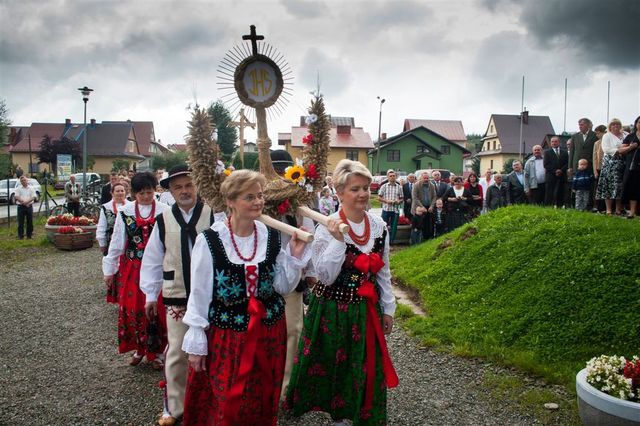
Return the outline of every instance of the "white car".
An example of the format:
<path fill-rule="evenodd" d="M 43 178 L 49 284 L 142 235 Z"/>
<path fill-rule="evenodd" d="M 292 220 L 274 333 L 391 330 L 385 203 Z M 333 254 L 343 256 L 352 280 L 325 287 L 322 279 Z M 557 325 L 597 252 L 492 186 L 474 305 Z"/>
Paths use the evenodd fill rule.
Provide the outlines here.
<path fill-rule="evenodd" d="M 6 203 L 8 198 L 10 204 L 15 204 L 15 190 L 21 185 L 19 179 L 4 179 L 0 180 L 0 203 Z M 41 193 L 41 187 L 39 183 L 36 179 L 28 178 L 28 185 L 33 187 L 36 192 L 36 201 L 39 201 Z"/>

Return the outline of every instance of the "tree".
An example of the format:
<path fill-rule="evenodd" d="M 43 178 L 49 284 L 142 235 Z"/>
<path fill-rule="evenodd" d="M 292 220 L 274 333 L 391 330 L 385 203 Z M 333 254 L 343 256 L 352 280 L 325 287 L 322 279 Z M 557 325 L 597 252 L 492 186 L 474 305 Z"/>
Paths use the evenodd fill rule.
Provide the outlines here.
<path fill-rule="evenodd" d="M 158 169 L 164 169 L 168 171 L 173 167 L 182 164 L 186 163 L 188 156 L 187 152 L 181 151 L 179 152 L 168 152 L 158 155 L 153 155 L 151 163 L 153 168 L 157 170 Z"/>
<path fill-rule="evenodd" d="M 69 154 L 72 156 L 72 160 L 76 165 L 80 165 L 82 161 L 82 150 L 80 144 L 66 137 L 59 140 L 52 140 L 50 136 L 45 135 L 40 145 L 40 149 L 37 154 L 38 159 L 38 163 L 46 163 L 50 164 L 51 170 L 57 170 L 57 154 Z"/>
<path fill-rule="evenodd" d="M 3 178 L 12 177 L 15 173 L 17 165 L 12 163 L 10 154 L 6 153 L 0 153 L 0 178 L 5 179 Z"/>
<path fill-rule="evenodd" d="M 116 159 L 112 161 L 112 171 L 114 171 L 118 172 L 123 169 L 128 171 L 130 167 L 130 163 L 128 160 L 120 159 Z"/>
<path fill-rule="evenodd" d="M 238 139 L 236 128 L 228 124 L 233 120 L 229 111 L 220 100 L 219 100 L 210 104 L 207 110 L 212 126 L 217 130 L 217 143 L 220 148 L 223 162 L 228 162 L 232 157 L 235 150 Z"/>
<path fill-rule="evenodd" d="M 259 164 L 258 157 L 259 157 L 257 152 L 244 152 L 244 168 L 254 170 L 259 172 Z M 242 169 L 243 168 L 241 164 L 240 159 L 239 152 L 236 152 L 231 163 L 236 170 Z"/>
<path fill-rule="evenodd" d="M 467 140 L 466 144 L 466 148 L 470 150 L 472 154 L 474 154 L 481 151 L 482 149 L 482 135 L 478 134 L 470 134 L 466 135 Z"/>
<path fill-rule="evenodd" d="M 501 172 L 502 174 L 506 174 L 511 173 L 512 170 L 513 172 L 513 162 L 517 160 L 512 158 L 511 159 L 507 159 L 503 165 L 503 168 Z"/>
<path fill-rule="evenodd" d="M 474 173 L 479 176 L 480 176 L 480 157 L 477 156 L 477 155 L 472 158 L 471 168 Z"/>
<path fill-rule="evenodd" d="M 7 107 L 4 99 L 0 99 L 0 147 L 9 144 L 8 135 L 9 133 L 8 126 L 12 123 L 8 116 L 9 111 Z"/>

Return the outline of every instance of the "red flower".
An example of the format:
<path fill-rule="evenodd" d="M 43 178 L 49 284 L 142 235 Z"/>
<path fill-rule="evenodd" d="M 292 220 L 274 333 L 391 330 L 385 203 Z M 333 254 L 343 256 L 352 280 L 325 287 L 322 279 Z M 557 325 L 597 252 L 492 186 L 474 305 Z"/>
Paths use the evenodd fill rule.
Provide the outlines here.
<path fill-rule="evenodd" d="M 306 176 L 307 178 L 312 179 L 318 179 L 319 177 L 315 164 L 310 164 L 307 169 Z"/>
<path fill-rule="evenodd" d="M 303 144 L 311 145 L 313 143 L 314 139 L 313 135 L 310 133 L 309 132 L 302 140 Z"/>
<path fill-rule="evenodd" d="M 162 380 L 158 382 L 158 386 L 160 389 L 164 389 L 165 388 L 167 383 L 166 380 Z"/>
<path fill-rule="evenodd" d="M 284 215 L 290 210 L 291 206 L 291 205 L 288 199 L 285 199 L 279 206 L 278 204 L 277 210 L 280 215 Z"/>

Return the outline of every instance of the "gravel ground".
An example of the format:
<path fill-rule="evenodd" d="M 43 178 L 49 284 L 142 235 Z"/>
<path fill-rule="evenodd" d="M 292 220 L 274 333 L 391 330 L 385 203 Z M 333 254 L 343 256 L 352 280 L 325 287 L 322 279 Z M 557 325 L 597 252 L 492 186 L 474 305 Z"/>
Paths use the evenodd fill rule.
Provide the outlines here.
<path fill-rule="evenodd" d="M 0 425 L 152 425 L 160 411 L 162 394 L 156 386 L 162 375 L 144 363 L 135 369 L 127 365 L 128 357 L 116 354 L 116 307 L 105 304 L 99 264 L 101 256 L 97 249 L 66 253 L 47 246 L 24 253 L 6 256 L 0 276 L 0 308 L 6 324 L 0 329 Z M 421 347 L 397 327 L 389 338 L 389 347 L 400 378 L 400 386 L 389 392 L 389 423 L 393 425 L 523 425 L 538 424 L 537 420 L 523 412 L 513 403 L 493 399 L 482 384 L 485 373 L 518 374 L 479 360 L 463 358 Z M 311 413 L 299 419 L 281 418 L 280 425 L 330 425 L 330 421 L 325 414 Z M 551 423 L 567 424 L 560 410 Z M 528 378 L 533 386 L 546 387 Z"/>

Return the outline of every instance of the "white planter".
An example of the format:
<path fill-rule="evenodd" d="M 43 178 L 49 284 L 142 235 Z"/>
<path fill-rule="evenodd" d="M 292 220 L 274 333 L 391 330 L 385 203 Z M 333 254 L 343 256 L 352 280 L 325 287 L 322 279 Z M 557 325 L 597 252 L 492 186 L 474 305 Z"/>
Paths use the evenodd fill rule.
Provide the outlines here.
<path fill-rule="evenodd" d="M 576 387 L 579 412 L 583 425 L 588 426 L 595 425 L 619 426 L 634 425 L 640 425 L 640 403 L 623 400 L 609 395 L 600 391 L 589 384 L 586 380 L 586 369 L 582 369 L 576 376 Z"/>

